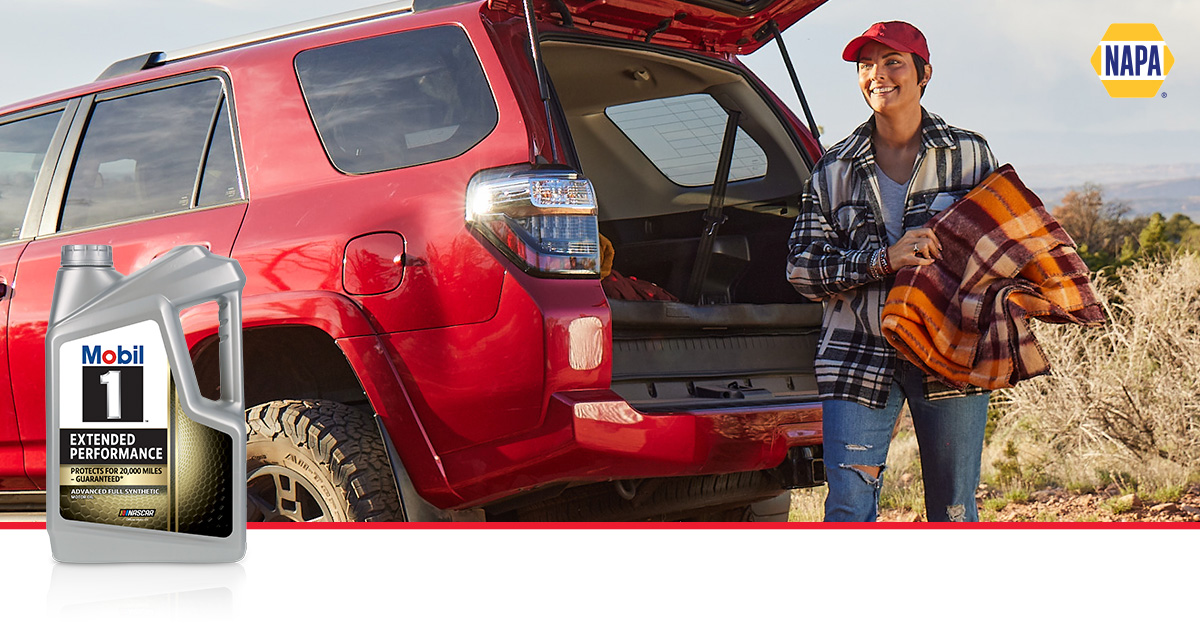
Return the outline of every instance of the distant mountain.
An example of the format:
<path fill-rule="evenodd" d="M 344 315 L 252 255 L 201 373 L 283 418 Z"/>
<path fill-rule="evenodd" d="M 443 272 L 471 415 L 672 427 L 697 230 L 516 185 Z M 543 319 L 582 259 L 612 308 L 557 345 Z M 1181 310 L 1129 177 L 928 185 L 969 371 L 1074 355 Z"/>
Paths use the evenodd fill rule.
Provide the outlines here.
<path fill-rule="evenodd" d="M 1102 185 L 1141 182 L 1150 182 L 1193 178 L 1200 177 L 1200 163 L 1180 163 L 1174 164 L 1130 165 L 1126 164 L 1100 164 L 1071 166 L 1051 165 L 1032 165 L 1019 167 L 1018 172 L 1025 183 L 1032 187 L 1068 187 L 1082 184 L 1086 182 L 1094 182 Z"/>
<path fill-rule="evenodd" d="M 1183 213 L 1200 223 L 1200 164 L 1176 164 L 1172 165 L 1094 165 L 1065 167 L 1059 166 L 1040 166 L 1027 167 L 1019 171 L 1023 180 L 1042 200 L 1049 209 L 1057 205 L 1067 192 L 1089 182 L 1101 185 L 1105 201 L 1122 201 L 1130 205 L 1136 215 L 1148 215 L 1158 211 L 1168 218 L 1175 213 Z"/>

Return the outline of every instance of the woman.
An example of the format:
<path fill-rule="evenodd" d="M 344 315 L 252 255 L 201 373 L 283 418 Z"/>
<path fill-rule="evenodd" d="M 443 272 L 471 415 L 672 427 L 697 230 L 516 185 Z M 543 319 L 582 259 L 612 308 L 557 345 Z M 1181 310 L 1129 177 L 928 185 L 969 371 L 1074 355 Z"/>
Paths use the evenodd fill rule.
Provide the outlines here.
<path fill-rule="evenodd" d="M 880 314 L 895 271 L 906 266 L 931 264 L 941 253 L 933 232 L 920 226 L 969 191 L 995 168 L 995 159 L 982 136 L 950 126 L 921 107 L 920 98 L 932 76 L 927 43 L 920 30 L 904 22 L 877 23 L 847 45 L 842 58 L 857 64 L 859 87 L 874 115 L 851 135 L 827 151 L 815 167 L 804 193 L 802 212 L 791 235 L 787 270 L 790 282 L 806 297 L 825 302 L 822 334 L 817 350 L 816 369 L 824 416 L 824 457 L 829 488 L 825 516 L 826 521 L 874 521 L 877 516 L 879 490 L 894 425 L 904 401 L 908 402 L 918 439 L 924 480 L 927 518 L 931 521 L 978 521 L 975 498 L 989 394 L 980 390 L 958 391 L 941 386 L 914 365 L 900 358 L 880 333 Z"/>

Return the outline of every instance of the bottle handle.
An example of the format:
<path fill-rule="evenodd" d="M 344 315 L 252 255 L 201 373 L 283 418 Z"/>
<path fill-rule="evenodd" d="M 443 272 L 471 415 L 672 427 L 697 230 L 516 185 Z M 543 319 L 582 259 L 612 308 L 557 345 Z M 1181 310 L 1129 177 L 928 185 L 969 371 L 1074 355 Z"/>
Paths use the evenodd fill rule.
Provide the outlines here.
<path fill-rule="evenodd" d="M 217 300 L 218 310 L 218 334 L 221 400 L 244 410 L 244 379 L 240 377 L 243 367 L 239 362 L 242 356 L 243 334 L 241 323 L 241 296 L 239 291 L 231 291 L 221 295 Z"/>

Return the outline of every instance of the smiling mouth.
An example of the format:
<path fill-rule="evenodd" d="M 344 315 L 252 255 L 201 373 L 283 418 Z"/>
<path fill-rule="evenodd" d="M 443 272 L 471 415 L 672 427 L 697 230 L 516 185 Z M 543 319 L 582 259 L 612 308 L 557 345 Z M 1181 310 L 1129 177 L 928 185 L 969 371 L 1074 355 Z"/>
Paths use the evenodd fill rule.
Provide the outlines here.
<path fill-rule="evenodd" d="M 878 87 L 871 90 L 871 94 L 884 94 L 889 93 L 895 90 L 895 86 L 889 86 L 885 87 Z"/>

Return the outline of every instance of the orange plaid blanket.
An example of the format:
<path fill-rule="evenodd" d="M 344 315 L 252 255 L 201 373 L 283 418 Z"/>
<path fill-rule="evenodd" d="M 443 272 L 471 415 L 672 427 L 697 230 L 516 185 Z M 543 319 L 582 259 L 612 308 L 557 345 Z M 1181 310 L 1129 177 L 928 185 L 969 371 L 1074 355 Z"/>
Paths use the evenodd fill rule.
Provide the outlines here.
<path fill-rule="evenodd" d="M 1049 371 L 1049 363 L 1027 325 L 1030 316 L 1056 323 L 1102 325 L 1106 319 L 1089 281 L 1087 268 L 1076 252 L 1074 241 L 1044 208 L 1040 200 L 1022 184 L 1011 165 L 1003 165 L 960 200 L 927 222 L 942 246 L 941 257 L 933 264 L 899 270 L 882 313 L 882 333 L 902 356 L 944 382 L 960 389 L 970 385 L 997 390 Z"/>

